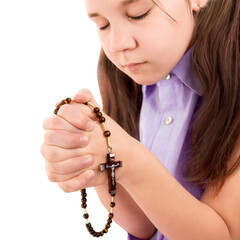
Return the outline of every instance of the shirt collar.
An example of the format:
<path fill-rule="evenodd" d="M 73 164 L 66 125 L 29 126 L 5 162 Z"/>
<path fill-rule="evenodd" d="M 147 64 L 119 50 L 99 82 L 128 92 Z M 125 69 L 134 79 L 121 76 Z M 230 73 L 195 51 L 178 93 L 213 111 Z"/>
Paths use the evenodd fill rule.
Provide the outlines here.
<path fill-rule="evenodd" d="M 197 78 L 194 76 L 192 66 L 192 48 L 190 48 L 185 54 L 182 58 L 174 68 L 171 72 L 172 73 L 176 75 L 188 88 L 190 88 L 200 96 L 202 96 L 202 92 L 201 91 L 198 83 L 197 82 Z"/>
<path fill-rule="evenodd" d="M 200 96 L 202 96 L 203 95 L 197 82 L 197 81 L 196 77 L 193 76 L 192 63 L 192 48 L 190 48 L 185 54 L 182 58 L 170 73 L 170 75 L 173 74 L 177 76 L 183 83 L 185 85 L 189 88 L 193 90 L 193 91 Z M 143 84 L 142 89 L 143 93 L 145 93 L 148 86 L 144 85 Z"/>

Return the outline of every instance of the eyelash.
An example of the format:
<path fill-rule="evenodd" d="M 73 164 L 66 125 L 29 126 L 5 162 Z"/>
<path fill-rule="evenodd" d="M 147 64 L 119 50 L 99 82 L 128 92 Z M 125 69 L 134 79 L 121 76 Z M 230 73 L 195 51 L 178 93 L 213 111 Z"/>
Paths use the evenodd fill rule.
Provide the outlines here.
<path fill-rule="evenodd" d="M 136 21 L 141 20 L 144 18 L 150 13 L 151 9 L 149 10 L 145 13 L 141 15 L 136 17 L 132 17 L 128 16 L 129 19 L 136 20 Z M 101 30 L 105 30 L 109 25 L 108 23 L 106 26 L 99 28 Z"/>

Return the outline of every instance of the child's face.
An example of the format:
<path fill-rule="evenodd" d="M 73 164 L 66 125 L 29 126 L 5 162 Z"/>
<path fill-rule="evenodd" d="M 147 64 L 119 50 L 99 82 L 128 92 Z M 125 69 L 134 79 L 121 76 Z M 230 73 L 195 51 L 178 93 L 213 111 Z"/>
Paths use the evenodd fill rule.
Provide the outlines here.
<path fill-rule="evenodd" d="M 171 71 L 185 53 L 189 45 L 192 35 L 194 23 L 193 11 L 186 0 L 94 0 L 85 0 L 88 14 L 91 19 L 96 23 L 102 47 L 108 58 L 122 71 L 128 75 L 136 82 L 143 85 L 150 85 L 156 83 Z M 137 64 L 128 66 L 130 64 Z"/>

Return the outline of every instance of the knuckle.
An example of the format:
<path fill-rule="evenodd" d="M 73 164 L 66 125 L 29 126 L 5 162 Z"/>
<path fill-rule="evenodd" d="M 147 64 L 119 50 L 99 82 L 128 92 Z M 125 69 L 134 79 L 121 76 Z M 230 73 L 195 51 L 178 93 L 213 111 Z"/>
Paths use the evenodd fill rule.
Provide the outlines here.
<path fill-rule="evenodd" d="M 49 120 L 49 128 L 54 129 L 59 125 L 59 117 L 58 117 L 55 115 L 54 115 L 50 117 Z"/>
<path fill-rule="evenodd" d="M 69 184 L 68 184 L 63 183 L 59 184 L 59 187 L 66 193 L 74 192 L 73 191 L 73 190 Z"/>
<path fill-rule="evenodd" d="M 45 145 L 43 152 L 43 155 L 46 160 L 51 162 L 56 160 L 58 155 L 56 150 L 52 148 Z"/>
<path fill-rule="evenodd" d="M 63 116 L 65 116 L 69 114 L 70 106 L 69 104 L 66 104 L 62 106 L 61 107 L 58 112 L 58 115 Z"/>
<path fill-rule="evenodd" d="M 47 176 L 48 176 L 49 181 L 53 182 L 57 182 L 58 180 L 57 176 L 53 173 L 52 172 L 48 172 Z"/>

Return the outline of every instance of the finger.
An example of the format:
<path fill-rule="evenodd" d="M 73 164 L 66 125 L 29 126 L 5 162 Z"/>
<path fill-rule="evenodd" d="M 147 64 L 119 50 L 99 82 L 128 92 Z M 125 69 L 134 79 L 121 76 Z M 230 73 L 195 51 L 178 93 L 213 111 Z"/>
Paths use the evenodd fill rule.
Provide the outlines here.
<path fill-rule="evenodd" d="M 47 161 L 45 166 L 47 174 L 47 175 L 50 181 L 53 182 L 64 182 L 76 177 L 80 175 L 83 171 L 84 170 L 80 170 L 73 172 L 65 174 L 62 174 L 56 173 L 52 171 L 51 170 L 51 163 L 50 165 Z"/>
<path fill-rule="evenodd" d="M 99 107 L 100 108 L 93 96 L 89 89 L 81 89 L 74 97 L 74 101 L 78 103 L 82 103 L 91 102 L 95 107 Z"/>
<path fill-rule="evenodd" d="M 78 191 L 86 187 L 94 178 L 95 174 L 93 170 L 89 170 L 82 173 L 76 177 L 73 178 L 63 182 L 59 182 L 58 184 L 61 189 L 65 192 L 73 192 Z"/>
<path fill-rule="evenodd" d="M 48 164 L 47 168 L 49 171 L 49 172 L 57 174 L 71 174 L 78 171 L 81 171 L 92 166 L 94 162 L 93 157 L 89 155 L 84 155 L 86 156 L 81 156 L 65 160 L 65 161 L 49 163 L 46 164 Z"/>
<path fill-rule="evenodd" d="M 74 134 L 76 133 L 71 133 L 66 131 L 56 130 L 47 130 L 44 136 L 44 143 L 48 145 L 51 145 L 63 148 L 72 149 L 84 147 L 88 144 L 88 137 L 86 136 L 82 133 Z"/>
<path fill-rule="evenodd" d="M 91 111 L 89 111 L 88 107 L 82 104 L 78 104 L 76 107 L 77 103 L 73 104 L 68 104 L 64 105 L 60 108 L 57 115 L 61 117 L 76 127 L 84 131 L 93 131 L 95 125 L 93 121 L 90 116 L 91 115 Z"/>
<path fill-rule="evenodd" d="M 63 130 L 71 132 L 77 132 L 81 131 L 79 129 L 75 127 L 67 121 L 60 117 L 55 115 L 53 115 L 44 120 L 42 127 L 43 125 L 44 130 Z"/>
<path fill-rule="evenodd" d="M 58 147 L 45 144 L 42 144 L 40 151 L 43 157 L 49 162 L 58 162 L 63 161 L 67 159 L 73 158 L 79 156 L 84 155 L 81 148 L 71 149 L 66 149 Z"/>
<path fill-rule="evenodd" d="M 77 94 L 74 97 L 74 101 L 80 103 L 85 103 L 91 101 L 93 97 L 91 92 L 87 89 L 85 88 L 80 90 L 79 90 Z"/>

